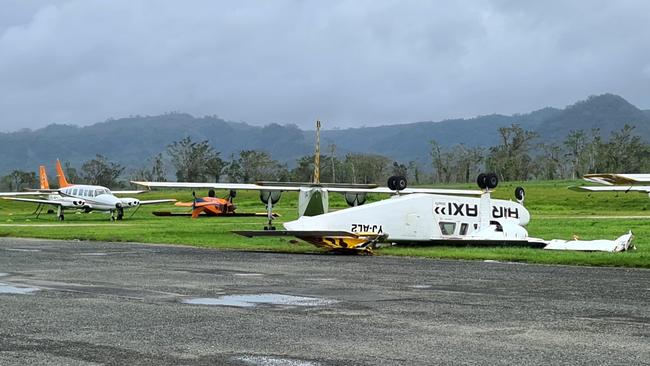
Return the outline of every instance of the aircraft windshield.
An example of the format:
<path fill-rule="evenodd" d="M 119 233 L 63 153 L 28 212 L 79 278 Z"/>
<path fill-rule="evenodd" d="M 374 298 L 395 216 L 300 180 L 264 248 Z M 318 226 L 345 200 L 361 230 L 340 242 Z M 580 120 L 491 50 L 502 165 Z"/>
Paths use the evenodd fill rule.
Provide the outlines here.
<path fill-rule="evenodd" d="M 107 189 L 99 189 L 95 190 L 95 196 L 98 196 L 104 194 L 110 194 L 110 191 Z"/>

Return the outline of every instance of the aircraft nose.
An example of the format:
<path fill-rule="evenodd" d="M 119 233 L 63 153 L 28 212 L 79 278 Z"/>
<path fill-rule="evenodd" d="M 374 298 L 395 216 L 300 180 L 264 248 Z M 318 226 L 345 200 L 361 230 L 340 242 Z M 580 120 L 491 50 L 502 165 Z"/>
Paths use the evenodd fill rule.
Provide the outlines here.
<path fill-rule="evenodd" d="M 522 213 L 519 220 L 520 220 L 520 225 L 522 225 L 524 226 L 528 224 L 530 220 L 530 215 L 528 211 L 524 208 L 522 211 Z"/>

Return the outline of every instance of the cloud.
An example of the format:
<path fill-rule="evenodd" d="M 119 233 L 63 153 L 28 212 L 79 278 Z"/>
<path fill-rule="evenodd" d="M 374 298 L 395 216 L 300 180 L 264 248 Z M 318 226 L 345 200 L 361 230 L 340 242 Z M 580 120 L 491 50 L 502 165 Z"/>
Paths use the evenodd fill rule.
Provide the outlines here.
<path fill-rule="evenodd" d="M 12 1 L 0 19 L 0 131 L 58 123 L 88 124 L 114 117 L 181 111 L 199 115 L 218 115 L 226 119 L 260 123 L 293 123 L 310 128 L 317 117 L 325 121 L 327 127 L 381 124 L 473 116 L 479 114 L 524 112 L 549 105 L 564 106 L 593 93 L 614 92 L 643 107 L 650 94 L 647 84 L 647 67 L 650 63 L 650 28 L 650 3 L 639 1 L 597 1 L 549 2 L 479 1 L 461 3 L 408 1 L 261 1 L 239 2 L 211 1 L 104 1 L 98 0 Z"/>

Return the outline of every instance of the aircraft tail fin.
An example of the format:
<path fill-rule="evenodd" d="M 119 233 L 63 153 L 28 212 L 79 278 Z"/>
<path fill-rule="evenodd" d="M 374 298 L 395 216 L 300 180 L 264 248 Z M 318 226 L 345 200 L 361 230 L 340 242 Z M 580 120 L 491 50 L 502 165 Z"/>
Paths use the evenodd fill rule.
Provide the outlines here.
<path fill-rule="evenodd" d="M 43 190 L 50 189 L 49 184 L 46 173 L 45 168 L 46 167 L 42 165 L 40 166 L 39 167 L 39 173 L 40 189 L 45 189 Z"/>
<path fill-rule="evenodd" d="M 65 176 L 59 159 L 57 159 L 56 164 L 57 176 L 60 189 L 61 188 L 62 188 L 70 186 L 70 185 L 67 181 Z"/>

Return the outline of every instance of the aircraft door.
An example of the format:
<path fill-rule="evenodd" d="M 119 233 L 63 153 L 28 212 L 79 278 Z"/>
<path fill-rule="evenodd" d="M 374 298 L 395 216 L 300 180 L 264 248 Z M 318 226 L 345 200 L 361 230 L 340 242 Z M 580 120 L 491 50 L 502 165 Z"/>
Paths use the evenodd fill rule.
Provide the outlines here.
<path fill-rule="evenodd" d="M 420 216 L 416 213 L 409 213 L 411 214 L 407 214 L 406 219 L 405 232 L 405 236 L 415 238 L 418 236 L 418 224 L 420 220 Z"/>

